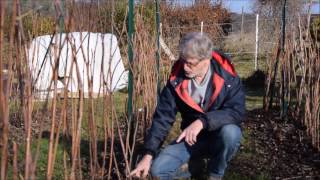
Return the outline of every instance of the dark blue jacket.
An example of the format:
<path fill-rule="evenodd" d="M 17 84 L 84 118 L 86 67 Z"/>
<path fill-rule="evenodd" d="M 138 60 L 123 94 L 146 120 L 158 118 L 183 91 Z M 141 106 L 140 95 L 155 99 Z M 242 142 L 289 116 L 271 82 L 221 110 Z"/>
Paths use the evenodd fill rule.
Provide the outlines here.
<path fill-rule="evenodd" d="M 179 110 L 182 118 L 181 127 L 182 130 L 199 118 L 204 124 L 204 129 L 200 132 L 209 131 L 214 131 L 227 124 L 233 124 L 240 125 L 245 116 L 245 95 L 240 78 L 236 73 L 233 66 L 228 58 L 221 53 L 215 51 L 212 53 L 211 66 L 213 68 L 212 83 L 212 88 L 206 91 L 206 101 L 203 108 L 193 101 L 188 92 L 188 83 L 189 79 L 185 77 L 182 61 L 178 60 L 173 66 L 170 78 L 161 93 L 160 98 L 154 113 L 151 127 L 149 130 L 145 139 L 144 148 L 148 154 L 154 155 L 159 149 L 176 119 L 176 114 Z"/>

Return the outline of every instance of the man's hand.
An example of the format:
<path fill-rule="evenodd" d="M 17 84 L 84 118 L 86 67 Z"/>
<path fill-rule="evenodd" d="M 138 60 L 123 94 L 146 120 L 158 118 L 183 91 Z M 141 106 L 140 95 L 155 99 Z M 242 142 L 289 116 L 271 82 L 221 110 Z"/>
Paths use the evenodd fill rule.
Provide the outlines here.
<path fill-rule="evenodd" d="M 199 120 L 196 120 L 192 123 L 186 128 L 183 131 L 178 138 L 176 142 L 179 143 L 184 137 L 185 139 L 185 141 L 191 146 L 195 144 L 197 140 L 197 136 L 203 128 L 203 124 L 201 120 L 197 119 Z"/>
<path fill-rule="evenodd" d="M 130 173 L 130 176 L 133 176 L 139 178 L 141 177 L 144 178 L 148 175 L 149 170 L 151 166 L 152 156 L 148 154 L 146 154 L 143 158 L 138 164 L 134 170 Z M 142 177 L 141 175 L 142 172 Z"/>

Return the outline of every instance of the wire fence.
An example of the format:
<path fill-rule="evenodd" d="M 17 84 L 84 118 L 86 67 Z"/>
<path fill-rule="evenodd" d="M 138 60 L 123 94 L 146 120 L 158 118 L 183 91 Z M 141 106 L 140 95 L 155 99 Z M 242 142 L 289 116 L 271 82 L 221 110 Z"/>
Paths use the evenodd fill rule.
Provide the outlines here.
<path fill-rule="evenodd" d="M 203 21 L 203 27 L 199 21 L 198 25 L 170 26 L 165 28 L 169 35 L 163 35 L 164 41 L 171 50 L 175 57 L 179 56 L 178 55 L 177 47 L 179 43 L 179 39 L 183 34 L 184 32 L 199 31 L 208 32 L 213 27 L 218 27 L 225 28 L 220 31 L 224 31 L 220 36 L 216 37 L 210 36 L 214 40 L 215 48 L 221 50 L 226 54 L 232 57 L 233 61 L 238 62 L 242 61 L 247 63 L 247 68 L 246 72 L 241 72 L 243 77 L 244 78 L 259 68 L 262 70 L 265 70 L 265 65 L 266 57 L 273 52 L 273 48 L 277 45 L 277 38 L 280 34 L 276 34 L 272 31 L 265 31 L 264 27 L 265 25 L 261 21 L 269 22 L 269 25 L 276 22 L 274 21 L 278 19 L 256 19 L 256 15 L 239 15 L 235 15 L 232 17 L 232 22 L 228 23 L 221 23 L 207 24 Z M 257 56 L 257 63 L 261 66 L 255 67 L 255 56 Z M 258 22 L 258 28 L 255 27 Z M 175 37 L 178 33 L 179 37 Z"/>

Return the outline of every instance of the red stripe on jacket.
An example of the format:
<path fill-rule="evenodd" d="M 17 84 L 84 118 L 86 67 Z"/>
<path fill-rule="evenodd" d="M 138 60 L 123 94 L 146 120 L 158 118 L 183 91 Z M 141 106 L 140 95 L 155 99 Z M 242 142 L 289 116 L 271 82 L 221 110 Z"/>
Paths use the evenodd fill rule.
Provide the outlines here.
<path fill-rule="evenodd" d="M 219 54 L 217 52 L 213 51 L 212 54 L 213 59 L 217 61 L 221 66 L 224 69 L 228 72 L 233 76 L 236 76 L 236 72 L 233 65 L 231 64 L 229 60 L 224 58 Z"/>
<path fill-rule="evenodd" d="M 176 92 L 180 98 L 182 100 L 188 105 L 199 112 L 204 113 L 203 109 L 195 102 L 189 94 L 188 89 L 188 84 L 190 80 L 188 79 L 184 79 L 181 83 L 176 86 L 175 89 Z M 214 102 L 220 93 L 223 87 L 224 83 L 225 80 L 218 74 L 214 72 L 213 71 L 212 83 L 213 81 L 214 90 L 211 97 L 210 96 L 209 106 L 207 107 L 210 107 Z M 221 66 L 224 69 L 232 75 L 236 77 L 236 73 L 233 66 L 230 62 L 229 60 L 222 58 L 223 57 L 216 52 L 213 52 L 212 55 L 214 60 L 216 60 Z M 174 81 L 177 77 L 180 71 L 183 70 L 183 64 L 179 59 L 174 65 L 172 69 L 172 72 L 170 76 L 170 81 Z"/>

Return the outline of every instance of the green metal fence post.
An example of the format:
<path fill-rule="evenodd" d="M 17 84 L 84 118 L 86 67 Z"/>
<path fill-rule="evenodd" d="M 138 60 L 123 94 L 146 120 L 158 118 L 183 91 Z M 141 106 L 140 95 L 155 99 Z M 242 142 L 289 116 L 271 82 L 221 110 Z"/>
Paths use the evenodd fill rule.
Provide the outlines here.
<path fill-rule="evenodd" d="M 157 74 L 157 100 L 159 100 L 160 88 L 160 70 L 159 72 L 160 64 L 160 13 L 159 0 L 156 0 L 156 20 L 157 36 L 157 45 L 156 58 Z"/>
<path fill-rule="evenodd" d="M 286 74 L 285 72 L 286 68 L 284 64 L 282 66 L 282 87 L 281 104 L 281 111 L 280 115 L 282 119 L 286 118 L 287 112 L 287 105 L 288 107 L 286 100 L 286 94 L 287 90 L 285 86 Z M 285 52 L 285 39 L 286 17 L 286 1 L 288 0 L 284 0 L 282 11 L 282 31 L 281 48 L 281 54 L 282 58 L 284 58 Z"/>
<path fill-rule="evenodd" d="M 129 5 L 128 24 L 128 55 L 129 63 L 131 64 L 133 61 L 133 52 L 132 48 L 134 28 L 134 0 L 129 0 Z M 133 76 L 131 67 L 131 65 L 129 69 L 128 86 L 128 102 L 127 106 L 129 123 L 131 124 L 132 116 L 132 105 L 133 85 Z"/>

